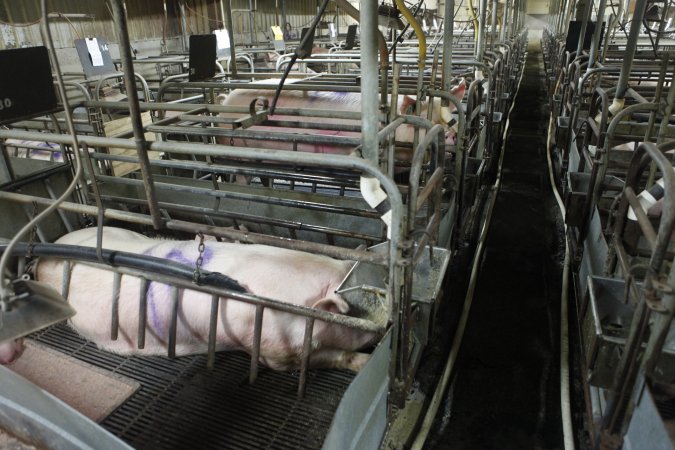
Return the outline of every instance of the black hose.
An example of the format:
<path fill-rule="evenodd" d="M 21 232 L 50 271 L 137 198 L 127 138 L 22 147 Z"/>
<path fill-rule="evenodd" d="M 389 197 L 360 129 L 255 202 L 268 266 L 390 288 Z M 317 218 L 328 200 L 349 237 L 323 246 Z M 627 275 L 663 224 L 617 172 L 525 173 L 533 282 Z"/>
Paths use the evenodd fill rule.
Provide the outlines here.
<path fill-rule="evenodd" d="M 101 256 L 104 262 L 112 266 L 126 267 L 157 274 L 179 278 L 184 280 L 195 281 L 194 268 L 184 264 L 162 258 L 126 252 L 102 249 Z M 12 250 L 12 256 L 24 256 L 30 251 L 32 255 L 40 257 L 49 257 L 76 260 L 95 263 L 101 263 L 96 252 L 97 248 L 71 245 L 40 243 L 30 245 L 21 241 Z M 196 285 L 204 285 L 217 287 L 245 293 L 249 292 L 235 280 L 221 273 L 204 271 L 198 273 L 196 280 Z M 0 254 L 5 252 L 8 244 L 0 244 Z"/>
<path fill-rule="evenodd" d="M 323 15 L 330 0 L 324 0 L 312 23 L 299 44 L 295 49 L 294 54 L 285 71 L 276 90 L 274 98 L 271 104 L 269 114 L 273 116 L 277 102 L 286 79 L 297 58 L 303 59 L 311 53 L 311 48 L 308 53 L 304 48 L 307 42 L 314 34 L 320 20 Z"/>

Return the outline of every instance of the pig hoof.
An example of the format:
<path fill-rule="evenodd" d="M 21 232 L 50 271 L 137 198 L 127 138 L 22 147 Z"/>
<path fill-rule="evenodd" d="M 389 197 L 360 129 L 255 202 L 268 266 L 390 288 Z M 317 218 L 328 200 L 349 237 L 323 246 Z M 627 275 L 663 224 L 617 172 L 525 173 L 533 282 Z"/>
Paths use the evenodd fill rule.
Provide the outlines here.
<path fill-rule="evenodd" d="M 350 353 L 346 353 L 344 357 L 344 368 L 355 372 L 359 372 L 366 364 L 370 358 L 370 354 L 362 353 L 352 352 Z"/>

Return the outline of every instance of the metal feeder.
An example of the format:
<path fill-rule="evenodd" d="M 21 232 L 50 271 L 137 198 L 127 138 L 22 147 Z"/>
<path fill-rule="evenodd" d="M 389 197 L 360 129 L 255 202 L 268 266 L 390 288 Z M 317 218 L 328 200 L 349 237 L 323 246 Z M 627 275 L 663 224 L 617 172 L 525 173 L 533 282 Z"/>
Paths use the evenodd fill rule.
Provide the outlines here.
<path fill-rule="evenodd" d="M 11 284 L 15 295 L 0 302 L 0 342 L 16 339 L 72 317 L 76 312 L 55 289 L 48 285 L 32 280 L 18 279 Z"/>

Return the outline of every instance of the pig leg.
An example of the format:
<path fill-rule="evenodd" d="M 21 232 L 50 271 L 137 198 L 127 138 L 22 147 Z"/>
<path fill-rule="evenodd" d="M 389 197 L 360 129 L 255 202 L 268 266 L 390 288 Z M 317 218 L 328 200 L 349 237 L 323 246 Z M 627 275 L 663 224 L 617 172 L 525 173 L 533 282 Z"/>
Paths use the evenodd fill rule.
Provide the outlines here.
<path fill-rule="evenodd" d="M 315 368 L 342 369 L 347 369 L 355 372 L 359 372 L 363 368 L 370 358 L 370 354 L 351 351 L 332 349 L 321 349 L 312 353 L 310 360 L 310 367 Z"/>
<path fill-rule="evenodd" d="M 5 365 L 9 364 L 13 362 L 23 353 L 24 349 L 23 338 L 13 340 L 0 342 L 0 365 Z"/>

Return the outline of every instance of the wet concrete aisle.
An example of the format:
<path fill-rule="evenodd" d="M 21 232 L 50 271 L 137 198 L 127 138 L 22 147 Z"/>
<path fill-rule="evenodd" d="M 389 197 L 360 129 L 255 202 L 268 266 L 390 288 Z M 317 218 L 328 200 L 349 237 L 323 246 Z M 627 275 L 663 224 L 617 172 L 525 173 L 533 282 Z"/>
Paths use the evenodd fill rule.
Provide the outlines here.
<path fill-rule="evenodd" d="M 531 38 L 523 79 L 511 118 L 511 131 L 507 141 L 502 178 L 502 186 L 496 202 L 475 295 L 453 381 L 427 444 L 426 449 L 555 449 L 561 447 L 561 426 L 559 404 L 559 308 L 562 250 L 557 208 L 548 180 L 545 144 L 548 117 L 547 94 L 545 88 L 542 56 L 538 40 Z"/>

